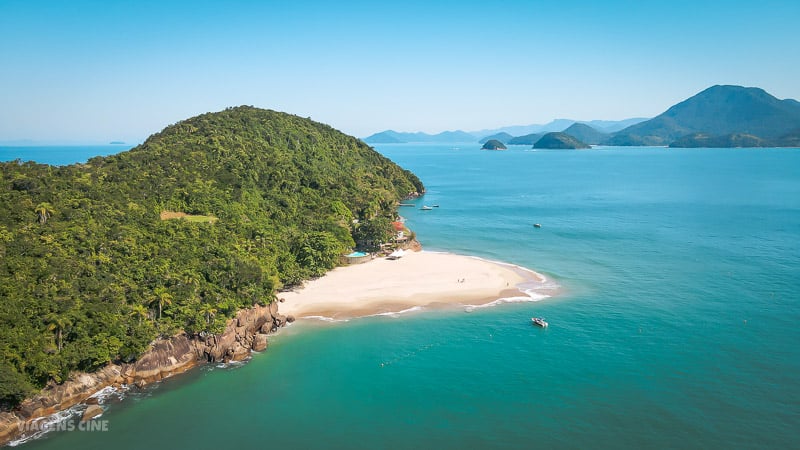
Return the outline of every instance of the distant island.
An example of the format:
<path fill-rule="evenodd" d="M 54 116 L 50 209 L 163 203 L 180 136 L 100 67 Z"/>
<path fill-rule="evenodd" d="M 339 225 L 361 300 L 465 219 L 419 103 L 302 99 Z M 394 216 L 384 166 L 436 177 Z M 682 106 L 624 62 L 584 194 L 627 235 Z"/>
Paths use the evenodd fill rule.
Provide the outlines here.
<path fill-rule="evenodd" d="M 400 133 L 388 130 L 363 139 L 369 143 L 429 142 L 469 142 L 481 136 L 479 143 L 496 140 L 508 145 L 536 145 L 547 133 L 558 132 L 573 138 L 578 142 L 568 140 L 563 136 L 549 137 L 539 148 L 586 148 L 579 145 L 638 146 L 668 146 L 673 148 L 720 147 L 800 147 L 800 102 L 793 99 L 780 100 L 759 88 L 728 85 L 715 85 L 671 107 L 661 114 L 651 119 L 635 118 L 616 121 L 593 120 L 584 122 L 565 119 L 558 119 L 543 125 L 514 126 L 468 133 L 460 131 L 430 135 L 423 133 Z"/>
<path fill-rule="evenodd" d="M 125 145 L 125 142 L 121 141 L 112 141 L 108 144 L 111 145 Z"/>
<path fill-rule="evenodd" d="M 492 139 L 488 141 L 482 146 L 482 149 L 487 150 L 506 150 L 507 148 L 503 143 L 498 140 L 494 139 Z"/>
<path fill-rule="evenodd" d="M 694 147 L 704 143 L 719 147 L 793 146 L 797 142 L 793 138 L 800 127 L 800 102 L 790 99 L 780 100 L 759 88 L 724 85 L 717 85 L 709 88 L 688 99 L 673 106 L 655 118 L 629 127 L 612 135 L 604 144 L 622 146 L 646 146 L 659 145 L 675 147 Z"/>
<path fill-rule="evenodd" d="M 545 124 L 538 124 L 511 126 L 490 130 L 471 131 L 467 132 L 459 130 L 442 132 L 437 134 L 430 134 L 422 132 L 400 132 L 392 130 L 382 131 L 363 138 L 364 142 L 372 144 L 411 143 L 417 142 L 444 143 L 471 142 L 478 140 L 482 144 L 491 139 L 496 139 L 506 144 L 517 145 L 531 145 L 547 132 L 556 131 L 563 131 L 576 123 L 583 123 L 602 133 L 613 133 L 634 124 L 647 120 L 646 118 L 631 118 L 617 121 L 602 120 L 580 121 L 569 119 L 557 119 Z M 527 136 L 526 142 L 510 142 L 512 138 L 517 140 Z M 537 136 L 535 140 L 531 140 L 532 136 Z"/>
<path fill-rule="evenodd" d="M 546 134 L 534 144 L 533 148 L 540 149 L 587 149 L 591 148 L 589 145 L 568 134 L 561 132 L 552 132 Z"/>
<path fill-rule="evenodd" d="M 648 120 L 648 118 L 630 118 L 621 120 L 592 120 L 556 119 L 544 124 L 518 125 L 504 127 L 492 129 L 486 129 L 478 131 L 469 131 L 469 133 L 478 136 L 488 136 L 502 133 L 506 133 L 517 137 L 535 134 L 543 135 L 548 132 L 563 131 L 575 123 L 581 123 L 589 126 L 603 133 L 610 134 L 621 130 L 635 124 Z"/>

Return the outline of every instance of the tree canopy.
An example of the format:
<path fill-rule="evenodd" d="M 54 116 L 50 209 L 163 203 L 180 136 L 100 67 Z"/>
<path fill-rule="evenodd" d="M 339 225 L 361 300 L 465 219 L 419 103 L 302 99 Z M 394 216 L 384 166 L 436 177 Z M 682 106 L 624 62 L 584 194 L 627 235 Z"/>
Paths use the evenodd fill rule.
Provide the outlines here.
<path fill-rule="evenodd" d="M 0 332 L 0 405 L 14 405 L 31 390 L 51 380 L 63 381 L 72 370 L 94 370 L 110 361 L 132 361 L 159 335 L 221 331 L 227 319 L 241 308 L 271 302 L 277 290 L 319 275 L 335 266 L 342 252 L 355 246 L 353 235 L 359 236 L 358 226 L 388 223 L 398 200 L 425 189 L 419 179 L 359 141 L 328 126 L 288 114 L 248 107 L 240 107 L 204 114 L 167 127 L 130 151 L 107 157 L 96 157 L 86 163 L 59 167 L 20 161 L 0 163 Z M 162 211 L 182 212 L 190 216 L 162 221 Z M 219 220 L 187 220 L 194 216 L 209 216 Z"/>

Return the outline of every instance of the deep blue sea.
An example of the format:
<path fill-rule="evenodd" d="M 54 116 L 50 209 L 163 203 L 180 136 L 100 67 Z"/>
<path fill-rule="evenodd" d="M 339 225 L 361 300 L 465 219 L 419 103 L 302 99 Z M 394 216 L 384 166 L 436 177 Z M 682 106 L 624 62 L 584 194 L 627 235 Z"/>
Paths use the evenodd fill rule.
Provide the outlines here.
<path fill-rule="evenodd" d="M 54 165 L 66 165 L 76 163 L 84 163 L 90 158 L 96 156 L 105 156 L 117 153 L 131 149 L 132 145 L 123 144 L 115 145 L 74 145 L 52 146 L 0 146 L 0 161 L 10 161 L 19 159 L 23 162 L 28 161 L 34 161 Z"/>
<path fill-rule="evenodd" d="M 400 208 L 426 249 L 475 255 L 534 268 L 562 286 L 560 297 L 473 310 L 424 311 L 395 317 L 375 317 L 336 323 L 298 322 L 272 338 L 270 348 L 244 365 L 204 368 L 110 403 L 105 416 L 110 431 L 52 433 L 25 446 L 32 449 L 245 448 L 800 448 L 800 409 L 800 149 L 712 149 L 600 148 L 584 151 L 536 150 L 512 146 L 508 151 L 481 151 L 478 144 L 424 145 L 377 145 L 378 150 L 423 179 L 429 192 L 415 204 L 439 204 L 437 209 Z M 533 315 L 546 317 L 551 327 L 543 330 L 529 325 Z"/>

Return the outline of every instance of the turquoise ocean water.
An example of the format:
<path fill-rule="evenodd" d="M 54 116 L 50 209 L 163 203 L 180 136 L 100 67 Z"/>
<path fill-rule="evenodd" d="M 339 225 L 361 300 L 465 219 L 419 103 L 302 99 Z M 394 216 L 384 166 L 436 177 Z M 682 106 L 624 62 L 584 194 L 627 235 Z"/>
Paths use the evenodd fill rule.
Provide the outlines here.
<path fill-rule="evenodd" d="M 535 151 L 517 146 L 503 152 L 480 151 L 477 144 L 429 145 L 378 145 L 378 150 L 421 177 L 429 191 L 416 205 L 439 204 L 433 211 L 400 208 L 426 249 L 450 251 L 505 261 L 537 269 L 562 285 L 562 296 L 536 302 L 504 304 L 468 312 L 460 308 L 352 320 L 346 323 L 298 322 L 271 339 L 270 349 L 243 365 L 203 368 L 109 403 L 106 432 L 59 432 L 24 445 L 30 449 L 236 448 L 800 448 L 800 182 L 800 149 L 719 149 L 601 148 L 590 151 Z M 546 331 L 529 325 L 532 315 L 545 316 L 551 325 Z"/>

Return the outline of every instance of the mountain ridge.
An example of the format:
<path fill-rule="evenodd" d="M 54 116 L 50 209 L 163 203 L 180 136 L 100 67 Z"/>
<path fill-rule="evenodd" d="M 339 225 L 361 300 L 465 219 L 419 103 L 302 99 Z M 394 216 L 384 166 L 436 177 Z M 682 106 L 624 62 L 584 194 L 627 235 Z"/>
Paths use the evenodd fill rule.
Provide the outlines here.
<path fill-rule="evenodd" d="M 447 143 L 448 142 L 473 142 L 478 138 L 474 135 L 460 130 L 449 131 L 445 131 L 435 134 L 430 134 L 422 132 L 399 132 L 392 130 L 386 130 L 369 136 L 362 139 L 365 143 L 371 144 L 394 143 L 431 142 Z"/>
<path fill-rule="evenodd" d="M 501 132 L 481 138 L 478 142 L 481 144 L 485 144 L 487 142 L 491 140 L 497 140 L 505 144 L 515 137 L 505 132 Z"/>
<path fill-rule="evenodd" d="M 800 126 L 800 103 L 792 99 L 779 100 L 761 88 L 730 85 L 716 85 L 706 89 L 691 97 L 670 107 L 666 111 L 652 119 L 628 127 L 614 134 L 606 143 L 612 145 L 668 145 L 683 137 L 698 133 L 702 133 L 714 137 L 734 135 L 750 135 L 766 140 L 775 140 Z"/>
<path fill-rule="evenodd" d="M 586 124 L 580 123 L 575 123 L 561 132 L 571 136 L 584 143 L 598 145 L 609 137 L 609 134 L 601 132 Z"/>
<path fill-rule="evenodd" d="M 476 140 L 486 140 L 499 134 L 505 133 L 513 137 L 520 137 L 525 135 L 536 134 L 542 135 L 548 132 L 560 132 L 576 123 L 585 124 L 601 132 L 610 133 L 624 128 L 632 124 L 648 120 L 647 118 L 630 118 L 617 121 L 609 120 L 599 120 L 581 121 L 570 119 L 555 119 L 545 124 L 517 125 L 491 129 L 486 129 L 468 132 L 460 130 L 448 131 L 432 134 L 421 132 L 401 132 L 390 129 L 374 133 L 361 139 L 366 143 L 372 144 L 427 142 L 472 142 Z"/>

